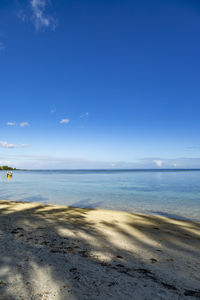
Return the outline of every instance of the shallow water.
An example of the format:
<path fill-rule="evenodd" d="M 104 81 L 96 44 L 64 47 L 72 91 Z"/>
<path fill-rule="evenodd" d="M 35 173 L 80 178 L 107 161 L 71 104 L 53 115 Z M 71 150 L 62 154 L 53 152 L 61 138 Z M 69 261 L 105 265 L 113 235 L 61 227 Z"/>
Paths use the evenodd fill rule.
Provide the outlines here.
<path fill-rule="evenodd" d="M 157 214 L 182 219 L 186 218 L 200 221 L 200 171 L 108 171 L 104 170 L 94 171 L 55 170 L 51 171 L 15 171 L 12 178 L 8 180 L 4 171 L 0 172 L 0 200 L 35 201 L 46 203 L 62 204 L 80 207 L 99 208 L 110 209 L 152 214 Z"/>

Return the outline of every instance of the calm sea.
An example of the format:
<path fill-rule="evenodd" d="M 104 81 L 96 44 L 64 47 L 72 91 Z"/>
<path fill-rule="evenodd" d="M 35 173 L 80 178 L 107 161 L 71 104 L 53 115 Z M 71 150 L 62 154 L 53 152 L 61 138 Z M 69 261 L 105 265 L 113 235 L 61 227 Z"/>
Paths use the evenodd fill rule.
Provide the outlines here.
<path fill-rule="evenodd" d="M 138 171 L 118 171 L 98 170 L 94 171 L 62 170 L 37 171 L 15 171 L 12 179 L 8 180 L 6 177 L 6 172 L 0 172 L 0 200 L 34 201 L 39 202 L 69 205 L 78 207 L 99 208 L 110 209 L 134 212 L 163 215 L 183 219 L 192 219 L 200 221 L 200 171 Z"/>

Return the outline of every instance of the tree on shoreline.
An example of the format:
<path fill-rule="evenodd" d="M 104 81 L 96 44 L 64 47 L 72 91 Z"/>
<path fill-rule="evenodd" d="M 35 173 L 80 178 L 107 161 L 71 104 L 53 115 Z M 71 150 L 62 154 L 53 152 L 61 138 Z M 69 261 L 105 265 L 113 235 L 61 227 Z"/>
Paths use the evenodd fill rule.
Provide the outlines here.
<path fill-rule="evenodd" d="M 7 166 L 0 166 L 0 170 L 16 170 L 16 168 L 14 168 Z"/>

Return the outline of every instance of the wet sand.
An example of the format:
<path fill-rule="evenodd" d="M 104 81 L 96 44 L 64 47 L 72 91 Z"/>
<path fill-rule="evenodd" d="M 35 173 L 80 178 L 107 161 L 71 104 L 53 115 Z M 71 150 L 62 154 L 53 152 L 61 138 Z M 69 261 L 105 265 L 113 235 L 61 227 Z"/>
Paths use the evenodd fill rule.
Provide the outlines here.
<path fill-rule="evenodd" d="M 0 299 L 35 299 L 57 299 L 174 299 L 200 299 L 200 223 L 189 221 L 170 219 L 170 218 L 97 209 L 88 209 L 35 203 L 13 202 L 0 200 Z"/>

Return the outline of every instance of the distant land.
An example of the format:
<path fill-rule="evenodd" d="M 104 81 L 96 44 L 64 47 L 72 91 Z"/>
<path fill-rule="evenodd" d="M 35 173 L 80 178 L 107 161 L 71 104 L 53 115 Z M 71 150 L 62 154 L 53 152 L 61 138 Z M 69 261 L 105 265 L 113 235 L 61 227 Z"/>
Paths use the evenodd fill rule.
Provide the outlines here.
<path fill-rule="evenodd" d="M 189 169 L 183 168 L 173 168 L 169 169 L 16 169 L 22 171 L 41 172 L 57 172 L 76 173 L 109 173 L 126 172 L 124 173 L 131 172 L 179 172 L 198 171 L 199 173 L 200 169 L 200 168 L 187 168 Z"/>
<path fill-rule="evenodd" d="M 169 172 L 196 171 L 200 171 L 200 168 L 165 168 L 167 169 L 162 168 L 158 169 L 159 168 L 153 169 L 152 168 L 144 169 L 146 168 L 142 169 L 20 169 L 14 168 L 7 166 L 0 166 L 0 171 L 42 171 L 46 172 L 51 171 L 62 171 L 72 173 L 81 172 L 86 173 L 84 172 L 98 173 L 109 172 L 107 173 L 126 172 Z"/>
<path fill-rule="evenodd" d="M 18 169 L 7 166 L 0 166 L 0 170 L 18 170 Z"/>

